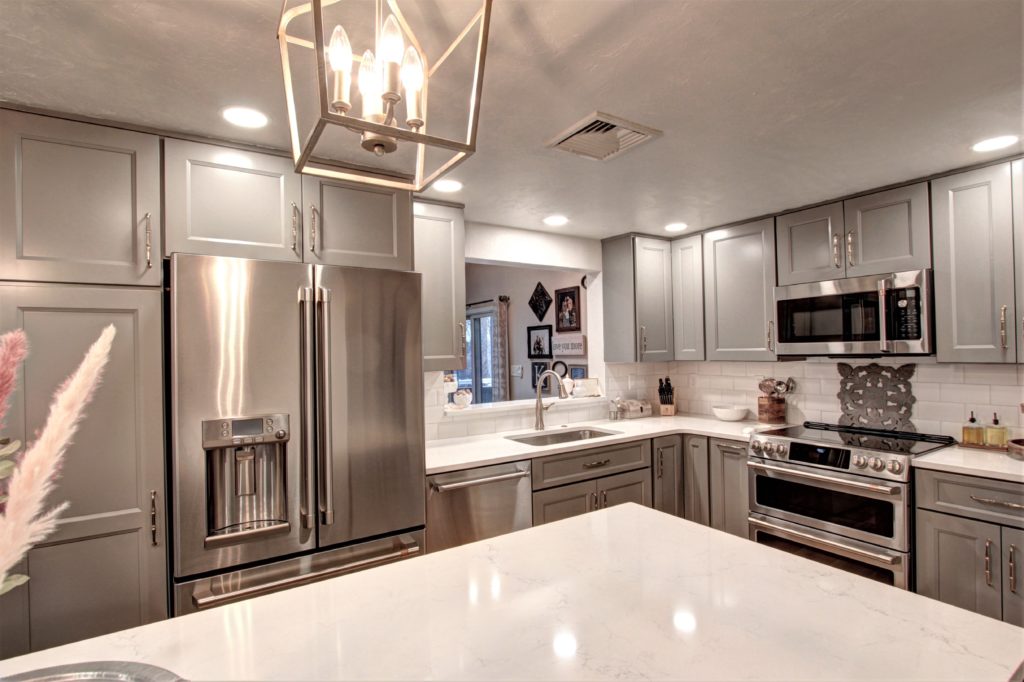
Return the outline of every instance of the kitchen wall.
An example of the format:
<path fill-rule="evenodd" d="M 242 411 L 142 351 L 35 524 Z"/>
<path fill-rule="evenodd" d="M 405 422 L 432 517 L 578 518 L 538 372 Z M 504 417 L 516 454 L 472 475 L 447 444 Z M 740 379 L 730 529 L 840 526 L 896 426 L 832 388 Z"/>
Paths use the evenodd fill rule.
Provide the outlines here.
<path fill-rule="evenodd" d="M 711 406 L 721 404 L 744 406 L 756 417 L 757 382 L 766 375 L 778 378 L 794 377 L 798 388 L 788 399 L 788 419 L 792 422 L 808 420 L 836 423 L 840 417 L 839 378 L 836 361 L 816 359 L 796 362 L 684 362 L 606 365 L 606 389 L 609 397 L 644 398 L 657 402 L 658 378 L 670 377 L 675 388 L 676 404 L 681 413 L 711 414 Z M 991 420 L 993 411 L 999 413 L 1001 423 L 1023 431 L 1019 405 L 1024 399 L 1024 365 L 938 364 L 931 362 L 917 362 L 917 369 L 911 380 L 913 393 L 917 400 L 913 407 L 913 422 L 919 431 L 960 437 L 962 425 L 972 410 L 985 424 Z M 914 363 L 912 357 L 898 360 L 850 360 L 849 365 L 873 363 L 895 366 Z"/>

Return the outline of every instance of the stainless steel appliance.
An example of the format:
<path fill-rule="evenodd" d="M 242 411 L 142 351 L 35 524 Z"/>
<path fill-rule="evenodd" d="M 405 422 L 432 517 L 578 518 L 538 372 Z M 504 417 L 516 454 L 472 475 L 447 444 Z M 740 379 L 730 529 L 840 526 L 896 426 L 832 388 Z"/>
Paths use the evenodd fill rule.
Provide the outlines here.
<path fill-rule="evenodd" d="M 176 613 L 183 613 L 422 552 L 425 514 L 420 297 L 420 276 L 412 273 L 174 254 L 169 269 L 173 554 Z"/>
<path fill-rule="evenodd" d="M 953 444 L 955 439 L 941 436 L 807 422 L 803 425 L 772 430 L 750 436 L 747 462 L 750 506 L 749 533 L 753 540 L 909 590 L 911 547 L 910 463 L 913 457 Z"/>
<path fill-rule="evenodd" d="M 776 346 L 778 355 L 825 356 L 929 355 L 934 352 L 933 327 L 932 270 L 918 270 L 875 276 L 843 279 L 774 288 L 777 321 Z"/>
<path fill-rule="evenodd" d="M 428 479 L 427 505 L 428 515 L 426 543 L 428 552 L 432 552 L 531 527 L 532 523 L 532 494 L 530 461 L 524 461 L 432 475 Z"/>

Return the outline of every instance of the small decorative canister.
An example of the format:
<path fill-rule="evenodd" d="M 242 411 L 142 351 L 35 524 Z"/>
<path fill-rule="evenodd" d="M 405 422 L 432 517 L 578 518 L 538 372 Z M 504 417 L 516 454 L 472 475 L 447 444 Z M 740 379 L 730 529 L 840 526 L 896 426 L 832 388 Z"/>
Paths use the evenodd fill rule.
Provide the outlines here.
<path fill-rule="evenodd" d="M 783 397 L 771 396 L 758 396 L 758 421 L 767 424 L 784 424 L 786 421 L 786 399 Z"/>

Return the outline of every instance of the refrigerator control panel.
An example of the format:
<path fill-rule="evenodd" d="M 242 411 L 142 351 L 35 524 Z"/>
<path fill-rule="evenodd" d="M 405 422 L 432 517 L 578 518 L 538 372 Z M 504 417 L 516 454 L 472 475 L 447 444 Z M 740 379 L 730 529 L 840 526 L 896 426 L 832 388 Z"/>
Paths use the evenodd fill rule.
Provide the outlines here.
<path fill-rule="evenodd" d="M 289 414 L 265 414 L 265 415 L 214 419 L 202 421 L 203 445 L 204 449 L 270 443 L 282 443 L 290 438 Z"/>

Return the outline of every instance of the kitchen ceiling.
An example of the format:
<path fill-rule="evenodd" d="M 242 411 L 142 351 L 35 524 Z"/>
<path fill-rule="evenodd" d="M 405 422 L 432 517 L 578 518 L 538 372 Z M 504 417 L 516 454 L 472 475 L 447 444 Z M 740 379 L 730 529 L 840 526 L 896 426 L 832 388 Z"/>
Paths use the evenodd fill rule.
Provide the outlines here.
<path fill-rule="evenodd" d="M 687 222 L 691 231 L 798 206 L 1020 152 L 1021 145 L 982 155 L 969 150 L 974 141 L 997 135 L 1022 133 L 1022 2 L 1010 0 L 495 0 L 477 153 L 450 175 L 466 185 L 459 194 L 426 194 L 466 203 L 468 220 L 593 237 L 636 231 L 663 234 L 667 223 Z M 41 108 L 287 149 L 287 126 L 276 36 L 280 0 L 162 0 L 103 2 L 69 0 L 0 0 L 0 99 Z M 551 138 L 596 110 L 662 130 L 663 136 L 603 163 L 544 147 Z M 225 123 L 220 110 L 234 103 L 257 108 L 271 117 L 266 129 L 244 130 Z M 541 219 L 556 212 L 570 217 L 563 227 L 545 227 Z"/>

